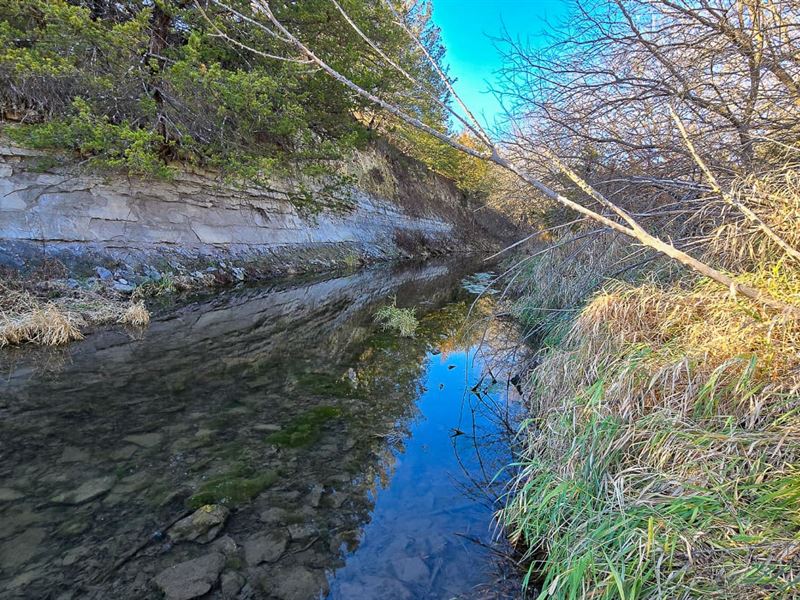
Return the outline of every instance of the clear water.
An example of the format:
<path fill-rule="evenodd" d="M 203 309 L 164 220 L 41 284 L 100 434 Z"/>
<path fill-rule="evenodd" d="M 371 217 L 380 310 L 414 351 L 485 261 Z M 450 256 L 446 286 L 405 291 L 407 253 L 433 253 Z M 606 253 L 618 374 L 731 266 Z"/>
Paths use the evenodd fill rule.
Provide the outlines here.
<path fill-rule="evenodd" d="M 58 352 L 4 353 L 0 386 L 0 597 L 7 598 L 160 598 L 154 577 L 169 567 L 212 554 L 225 557 L 209 576 L 207 598 L 345 599 L 460 598 L 514 598 L 518 583 L 507 580 L 491 521 L 502 482 L 488 483 L 510 456 L 509 429 L 516 403 L 503 348 L 514 345 L 513 333 L 483 320 L 492 307 L 490 293 L 469 310 L 483 279 L 461 280 L 476 267 L 442 263 L 402 269 L 382 268 L 306 282 L 286 281 L 265 288 L 236 290 L 159 316 L 144 333 L 106 330 Z M 171 542 L 168 526 L 206 500 L 228 504 L 231 514 L 212 542 Z M 415 306 L 421 326 L 413 339 L 380 330 L 371 316 L 396 295 L 398 306 Z M 279 540 L 277 551 L 258 552 L 265 535 Z"/>

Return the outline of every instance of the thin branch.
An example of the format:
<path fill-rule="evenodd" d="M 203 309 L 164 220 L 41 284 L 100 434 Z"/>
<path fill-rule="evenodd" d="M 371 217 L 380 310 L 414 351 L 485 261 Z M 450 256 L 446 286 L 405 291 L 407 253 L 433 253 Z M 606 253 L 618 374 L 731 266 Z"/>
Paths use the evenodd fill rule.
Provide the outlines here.
<path fill-rule="evenodd" d="M 374 42 L 365 34 L 343 9 L 336 0 L 331 1 L 346 21 L 359 36 L 366 43 L 385 61 L 392 67 L 402 75 L 411 83 L 423 92 L 425 96 L 431 100 L 455 118 L 478 138 L 483 140 L 483 132 L 479 130 L 434 94 L 425 89 L 425 86 L 412 76 L 398 64 L 394 61 Z"/>
<path fill-rule="evenodd" d="M 198 0 L 195 0 L 195 5 L 208 23 L 217 32 L 216 36 L 242 49 L 264 58 L 301 64 L 310 64 L 309 60 L 284 57 L 267 53 L 254 48 L 243 43 L 231 37 L 220 29 L 210 18 L 205 11 L 200 5 Z M 210 0 L 215 4 L 220 7 L 231 12 L 232 14 L 258 26 L 258 27 L 274 36 L 273 32 L 256 21 L 248 18 L 230 7 L 215 0 Z"/>
<path fill-rule="evenodd" d="M 682 121 L 671 106 L 670 113 L 677 126 L 689 152 L 708 180 L 714 192 L 720 195 L 725 202 L 737 208 L 747 219 L 756 224 L 759 229 L 795 260 L 800 261 L 800 253 L 782 238 L 748 207 L 741 202 L 731 194 L 724 191 L 713 173 L 699 155 L 689 137 Z"/>
<path fill-rule="evenodd" d="M 486 133 L 480 123 L 455 91 L 449 79 L 441 69 L 439 65 L 431 56 L 427 49 L 418 37 L 409 29 L 400 15 L 392 4 L 390 0 L 385 0 L 385 2 L 397 19 L 397 24 L 401 27 L 411 40 L 415 42 L 436 72 L 440 79 L 465 113 L 475 126 L 480 133 L 479 138 L 490 147 L 492 143 L 490 137 Z"/>

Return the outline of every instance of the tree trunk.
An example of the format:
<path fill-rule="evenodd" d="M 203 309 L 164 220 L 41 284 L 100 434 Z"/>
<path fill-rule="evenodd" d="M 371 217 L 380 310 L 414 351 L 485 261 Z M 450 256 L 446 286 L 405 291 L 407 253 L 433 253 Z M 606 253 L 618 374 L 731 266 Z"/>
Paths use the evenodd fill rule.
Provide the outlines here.
<path fill-rule="evenodd" d="M 156 0 L 153 5 L 153 11 L 151 17 L 151 29 L 148 47 L 147 61 L 149 77 L 146 86 L 156 105 L 157 114 L 156 119 L 156 128 L 163 145 L 160 153 L 164 158 L 168 150 L 168 138 L 167 121 L 164 109 L 164 97 L 162 89 L 162 72 L 165 65 L 164 52 L 168 45 L 168 38 L 172 21 L 172 16 L 165 8 L 163 2 Z"/>

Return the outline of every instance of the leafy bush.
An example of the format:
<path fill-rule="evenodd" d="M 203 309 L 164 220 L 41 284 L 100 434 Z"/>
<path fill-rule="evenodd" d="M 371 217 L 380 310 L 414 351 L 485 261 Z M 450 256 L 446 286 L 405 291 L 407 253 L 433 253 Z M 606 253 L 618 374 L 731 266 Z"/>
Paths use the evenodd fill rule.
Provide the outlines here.
<path fill-rule="evenodd" d="M 160 156 L 163 141 L 155 131 L 134 127 L 127 121 L 116 124 L 111 123 L 108 118 L 94 114 L 86 100 L 76 97 L 72 104 L 72 110 L 68 115 L 39 124 L 6 128 L 8 135 L 18 143 L 35 148 L 71 148 L 84 159 L 97 166 L 123 169 L 133 174 L 154 176 L 166 178 L 172 174 L 171 168 L 164 163 Z"/>

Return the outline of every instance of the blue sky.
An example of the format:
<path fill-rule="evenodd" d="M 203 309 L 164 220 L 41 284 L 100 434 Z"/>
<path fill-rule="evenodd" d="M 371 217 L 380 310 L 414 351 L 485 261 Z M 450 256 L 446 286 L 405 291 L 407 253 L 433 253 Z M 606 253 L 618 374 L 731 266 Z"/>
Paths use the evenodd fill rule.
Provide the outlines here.
<path fill-rule="evenodd" d="M 446 60 L 450 66 L 450 74 L 458 79 L 455 89 L 477 117 L 482 118 L 491 126 L 500 111 L 500 105 L 491 94 L 485 93 L 500 66 L 500 56 L 489 36 L 499 36 L 504 26 L 512 36 L 530 40 L 532 45 L 543 43 L 542 33 L 547 27 L 547 22 L 556 22 L 565 17 L 569 10 L 569 0 L 433 0 L 433 21 L 441 28 L 443 40 L 447 49 Z"/>

